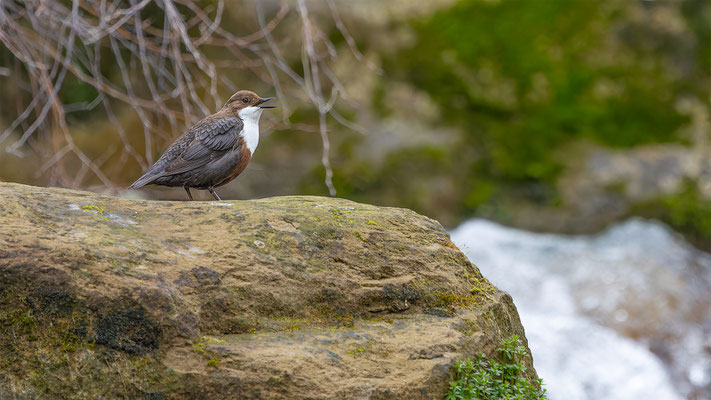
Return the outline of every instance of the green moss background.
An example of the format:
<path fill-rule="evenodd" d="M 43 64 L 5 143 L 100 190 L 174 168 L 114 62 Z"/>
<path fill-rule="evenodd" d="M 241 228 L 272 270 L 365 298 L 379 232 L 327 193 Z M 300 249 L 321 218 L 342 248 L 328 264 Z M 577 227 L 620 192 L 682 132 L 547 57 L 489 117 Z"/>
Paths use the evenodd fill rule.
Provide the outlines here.
<path fill-rule="evenodd" d="M 692 97 L 708 108 L 709 59 L 711 4 L 699 0 L 660 4 L 648 2 L 528 1 L 496 1 L 464 0 L 426 16 L 406 21 L 413 35 L 409 44 L 382 56 L 385 77 L 373 88 L 371 108 L 382 118 L 393 118 L 410 106 L 407 101 L 395 104 L 383 100 L 395 82 L 408 85 L 428 95 L 440 113 L 432 124 L 451 128 L 457 133 L 453 140 L 438 142 L 438 138 L 423 146 L 410 146 L 389 154 L 381 164 L 348 159 L 338 163 L 336 187 L 343 196 L 403 205 L 437 217 L 452 225 L 469 216 L 480 215 L 518 224 L 509 212 L 521 202 L 551 208 L 562 208 L 559 179 L 566 169 L 566 149 L 573 143 L 585 143 L 611 149 L 628 149 L 651 144 L 689 144 L 689 137 L 679 133 L 691 123 L 689 116 L 679 110 L 679 102 Z M 662 218 L 682 231 L 705 237 L 711 235 L 703 203 L 708 200 L 695 191 L 686 189 L 654 200 L 655 213 L 642 206 L 626 213 Z"/>

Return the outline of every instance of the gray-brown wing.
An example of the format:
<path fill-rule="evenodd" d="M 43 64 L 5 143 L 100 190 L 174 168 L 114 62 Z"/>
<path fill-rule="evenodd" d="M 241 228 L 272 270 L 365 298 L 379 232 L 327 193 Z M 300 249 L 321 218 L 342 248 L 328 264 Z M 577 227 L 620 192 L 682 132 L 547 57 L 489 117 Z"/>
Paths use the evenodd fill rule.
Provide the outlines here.
<path fill-rule="evenodd" d="M 237 118 L 216 118 L 212 119 L 208 118 L 201 121 L 191 128 L 194 134 L 194 138 L 182 153 L 164 169 L 163 175 L 173 175 L 189 171 L 200 167 L 212 161 L 221 157 L 228 151 L 234 147 L 239 137 L 239 133 L 243 128 L 243 123 L 241 119 Z"/>

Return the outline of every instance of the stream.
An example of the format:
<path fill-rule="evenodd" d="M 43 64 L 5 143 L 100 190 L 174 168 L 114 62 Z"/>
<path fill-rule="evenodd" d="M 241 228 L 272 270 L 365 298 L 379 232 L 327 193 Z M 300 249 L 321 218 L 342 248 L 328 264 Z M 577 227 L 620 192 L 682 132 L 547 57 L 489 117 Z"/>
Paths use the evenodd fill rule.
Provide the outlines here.
<path fill-rule="evenodd" d="M 642 400 L 711 399 L 711 256 L 692 247 L 677 234 L 660 222 L 638 219 L 631 219 L 615 225 L 596 235 L 566 235 L 533 233 L 503 226 L 487 220 L 471 219 L 452 231 L 452 239 L 491 282 L 511 294 L 520 314 L 538 374 L 543 380 L 551 400 Z"/>

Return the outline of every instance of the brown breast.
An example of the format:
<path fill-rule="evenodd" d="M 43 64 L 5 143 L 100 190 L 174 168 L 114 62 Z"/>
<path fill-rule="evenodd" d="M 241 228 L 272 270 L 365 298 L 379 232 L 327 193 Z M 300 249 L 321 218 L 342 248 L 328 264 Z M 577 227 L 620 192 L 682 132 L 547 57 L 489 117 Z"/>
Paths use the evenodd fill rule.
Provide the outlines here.
<path fill-rule="evenodd" d="M 237 151 L 239 155 L 239 158 L 233 170 L 221 181 L 214 186 L 221 186 L 226 184 L 230 182 L 235 179 L 238 175 L 242 173 L 247 166 L 251 158 L 251 153 L 247 147 L 245 141 L 240 137 L 238 140 L 237 148 L 238 147 Z"/>

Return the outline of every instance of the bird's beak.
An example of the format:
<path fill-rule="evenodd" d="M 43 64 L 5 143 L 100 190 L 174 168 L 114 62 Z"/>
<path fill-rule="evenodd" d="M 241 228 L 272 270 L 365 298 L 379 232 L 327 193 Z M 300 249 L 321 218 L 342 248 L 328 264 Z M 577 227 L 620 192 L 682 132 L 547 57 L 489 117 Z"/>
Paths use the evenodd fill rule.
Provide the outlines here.
<path fill-rule="evenodd" d="M 270 106 L 260 105 L 268 101 L 273 100 L 276 98 L 274 97 L 269 97 L 267 98 L 263 98 L 256 104 L 258 104 L 260 108 L 274 108 L 277 106 Z"/>

